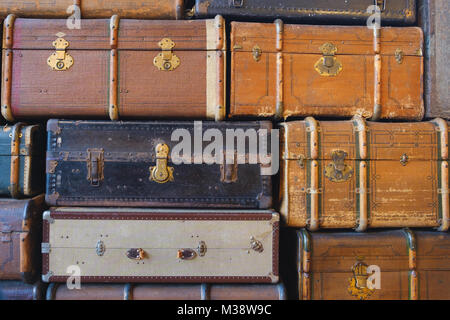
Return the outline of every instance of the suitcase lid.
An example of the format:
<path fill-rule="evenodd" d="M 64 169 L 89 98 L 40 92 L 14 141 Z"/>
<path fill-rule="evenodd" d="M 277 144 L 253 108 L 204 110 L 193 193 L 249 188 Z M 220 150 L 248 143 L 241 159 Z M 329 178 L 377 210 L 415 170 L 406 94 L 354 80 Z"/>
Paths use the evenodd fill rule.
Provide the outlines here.
<path fill-rule="evenodd" d="M 33 228 L 35 228 L 41 218 L 42 213 L 44 206 L 44 195 L 40 195 L 31 199 L 23 200 L 4 199 L 0 199 L 0 233 L 21 232 L 29 232 Z"/>
<path fill-rule="evenodd" d="M 61 39 L 65 40 L 65 50 L 109 50 L 113 49 L 124 50 L 150 50 L 154 51 L 169 50 L 175 51 L 182 50 L 195 50 L 199 51 L 212 50 L 225 50 L 226 37 L 225 30 L 225 23 L 222 17 L 218 16 L 214 19 L 204 20 L 173 21 L 169 20 L 142 20 L 120 19 L 117 15 L 109 19 L 81 19 L 81 29 L 69 29 L 67 25 L 68 19 L 21 19 L 11 15 L 5 20 L 4 27 L 3 48 L 16 49 L 55 50 L 55 41 Z"/>
<path fill-rule="evenodd" d="M 395 230 L 395 231 L 358 233 L 354 232 L 334 233 L 309 233 L 305 231 L 299 232 L 299 248 L 298 257 L 300 265 L 305 254 L 309 254 L 310 272 L 327 273 L 347 273 L 351 274 L 353 269 L 359 264 L 365 266 L 375 265 L 379 266 L 382 272 L 396 272 L 409 270 L 409 246 L 407 238 L 408 232 L 401 230 Z"/>
<path fill-rule="evenodd" d="M 0 132 L 0 156 L 10 156 L 14 155 L 25 156 L 36 156 L 44 154 L 44 131 L 42 125 L 32 125 L 28 126 L 23 123 L 18 123 L 13 126 L 4 126 Z M 13 141 L 18 141 L 19 145 L 18 150 Z"/>
<path fill-rule="evenodd" d="M 284 24 L 278 19 L 274 24 L 264 23 L 231 22 L 231 50 L 235 52 L 253 52 L 257 46 L 261 53 L 274 53 L 278 52 L 302 54 L 315 54 L 320 55 L 327 54 L 323 44 L 331 44 L 332 49 L 331 55 L 375 55 L 374 46 L 375 39 L 373 30 L 365 26 L 346 26 L 302 25 Z M 423 33 L 420 27 L 382 27 L 380 31 L 380 55 L 423 56 Z"/>
<path fill-rule="evenodd" d="M 294 121 L 281 124 L 282 131 L 281 150 L 283 160 L 333 160 L 341 154 L 346 160 L 389 160 L 400 161 L 423 160 L 448 160 L 448 143 L 449 129 L 448 122 L 441 119 L 437 119 L 428 122 L 394 123 L 368 122 L 359 117 L 355 117 L 350 121 L 317 121 L 309 116 L 303 121 Z"/>

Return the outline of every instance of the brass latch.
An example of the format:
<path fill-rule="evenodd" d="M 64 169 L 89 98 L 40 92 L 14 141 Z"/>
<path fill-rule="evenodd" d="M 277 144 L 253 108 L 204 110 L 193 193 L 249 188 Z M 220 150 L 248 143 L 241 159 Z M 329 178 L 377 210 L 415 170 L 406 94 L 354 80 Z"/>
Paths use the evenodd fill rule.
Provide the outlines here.
<path fill-rule="evenodd" d="M 64 71 L 69 69 L 73 65 L 74 61 L 72 56 L 66 52 L 66 48 L 69 46 L 69 42 L 62 38 L 58 38 L 53 42 L 53 46 L 56 48 L 56 52 L 51 55 L 48 59 L 47 63 L 53 70 L 58 71 Z"/>
<path fill-rule="evenodd" d="M 341 63 L 337 59 L 335 56 L 337 49 L 332 43 L 325 43 L 319 48 L 323 55 L 316 63 L 314 67 L 317 72 L 322 76 L 334 76 L 338 75 L 343 68 Z"/>
<path fill-rule="evenodd" d="M 337 150 L 332 153 L 332 163 L 328 164 L 325 169 L 325 175 L 330 181 L 335 182 L 344 182 L 351 178 L 353 174 L 353 169 L 349 165 L 345 164 L 345 158 L 347 157 L 347 153 L 341 150 Z"/>
<path fill-rule="evenodd" d="M 183 249 L 179 249 L 177 252 L 177 258 L 183 260 L 192 260 L 196 258 L 197 256 L 202 257 L 206 255 L 207 249 L 206 243 L 204 241 L 200 241 L 196 251 L 193 249 L 187 248 Z"/>
<path fill-rule="evenodd" d="M 99 240 L 96 245 L 96 254 L 99 256 L 103 256 L 105 252 L 106 248 L 105 249 L 105 245 L 103 241 Z"/>
<path fill-rule="evenodd" d="M 88 149 L 87 152 L 88 156 L 87 161 L 87 165 L 88 171 L 87 180 L 89 180 L 92 186 L 98 187 L 104 179 L 104 149 Z"/>
<path fill-rule="evenodd" d="M 154 64 L 159 70 L 164 71 L 171 71 L 177 68 L 180 64 L 180 59 L 174 54 L 173 54 L 172 50 L 175 46 L 175 44 L 172 40 L 168 38 L 163 38 L 158 44 L 162 50 L 154 59 Z"/>
<path fill-rule="evenodd" d="M 174 168 L 167 166 L 169 155 L 169 147 L 165 144 L 160 143 L 156 147 L 156 166 L 150 168 L 150 181 L 154 181 L 162 184 L 174 180 L 173 175 Z"/>

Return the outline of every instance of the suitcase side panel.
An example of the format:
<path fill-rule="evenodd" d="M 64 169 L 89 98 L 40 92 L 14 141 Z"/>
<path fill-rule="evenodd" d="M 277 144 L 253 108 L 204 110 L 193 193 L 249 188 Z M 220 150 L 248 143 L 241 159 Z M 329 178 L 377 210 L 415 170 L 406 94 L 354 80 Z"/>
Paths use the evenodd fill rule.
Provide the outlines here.
<path fill-rule="evenodd" d="M 179 215 L 168 218 L 167 213 L 162 219 L 152 215 L 112 214 L 96 212 L 88 215 L 66 214 L 53 214 L 44 221 L 44 241 L 49 242 L 49 249 L 44 255 L 43 273 L 45 281 L 58 282 L 66 281 L 65 271 L 68 265 L 76 265 L 77 260 L 82 271 L 81 282 L 118 282 L 131 281 L 136 282 L 157 281 L 172 282 L 176 281 L 187 282 L 209 281 L 230 282 L 272 282 L 278 280 L 278 227 L 277 216 L 267 215 L 249 214 L 244 216 L 222 214 L 206 215 Z M 118 223 L 125 234 L 128 226 L 140 234 L 150 232 L 156 234 L 160 230 L 167 230 L 174 227 L 187 231 L 192 237 L 187 234 L 180 237 L 160 238 L 133 240 L 130 233 L 126 238 L 114 235 Z M 187 247 L 197 248 L 200 239 L 206 243 L 207 253 L 190 261 L 177 260 L 177 247 L 182 250 Z M 95 240 L 79 239 L 73 231 L 76 225 L 81 226 L 89 234 L 100 239 L 104 244 L 105 250 L 104 255 L 97 256 L 90 243 Z M 129 260 L 125 254 L 128 247 L 141 246 L 146 252 L 142 260 Z M 264 249 L 260 254 L 249 247 L 251 238 L 250 233 L 260 242 Z M 216 225 L 221 225 L 221 231 L 234 236 L 217 239 Z M 104 263 L 110 264 L 114 260 L 115 270 L 108 269 Z M 214 267 L 208 261 L 214 256 Z M 75 240 L 77 248 L 70 249 Z M 96 229 L 90 229 L 89 225 L 96 225 Z M 251 266 L 246 263 L 249 258 L 252 262 Z M 154 269 L 155 264 L 164 267 Z M 238 262 L 239 267 L 230 267 Z M 191 232 L 199 227 L 199 232 Z M 61 246 L 69 246 L 61 251 Z M 103 237 L 98 236 L 100 229 Z M 76 216 L 84 218 L 74 220 Z M 232 256 L 233 261 L 226 262 Z M 162 248 L 157 250 L 150 248 Z M 224 259 L 222 263 L 216 263 Z"/>
<path fill-rule="evenodd" d="M 284 297 L 279 295 L 279 291 L 283 289 L 281 285 L 240 285 L 194 284 L 128 284 L 124 285 L 120 284 L 84 284 L 80 290 L 70 290 L 64 285 L 56 283 L 51 283 L 47 291 L 47 300 L 93 300 L 97 299 L 106 300 L 236 300 L 278 300 Z"/>
<path fill-rule="evenodd" d="M 33 285 L 28 284 L 18 281 L 0 281 L 0 300 L 43 300 L 44 296 L 44 291 L 47 287 L 40 282 Z"/>

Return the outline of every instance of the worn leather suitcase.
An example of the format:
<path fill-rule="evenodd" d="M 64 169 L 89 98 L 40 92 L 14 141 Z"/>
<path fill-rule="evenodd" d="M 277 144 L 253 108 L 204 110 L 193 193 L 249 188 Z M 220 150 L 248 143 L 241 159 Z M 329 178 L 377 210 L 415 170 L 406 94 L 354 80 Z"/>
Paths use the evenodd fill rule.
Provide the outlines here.
<path fill-rule="evenodd" d="M 270 210 L 262 211 L 216 211 L 145 209 L 88 208 L 55 208 L 44 213 L 42 253 L 43 253 L 43 274 L 42 278 L 44 282 L 65 282 L 71 274 L 66 273 L 69 267 L 73 270 L 80 269 L 75 274 L 80 276 L 81 283 L 90 282 L 173 282 L 182 283 L 189 282 L 200 283 L 204 282 L 223 283 L 229 282 L 252 283 L 278 283 L 279 215 Z"/>
<path fill-rule="evenodd" d="M 29 197 L 44 192 L 45 174 L 42 169 L 45 164 L 45 148 L 44 139 L 45 135 L 42 126 L 38 125 L 27 125 L 23 123 L 18 123 L 12 126 L 3 126 L 0 132 L 0 171 L 1 175 L 0 182 L 0 196 L 8 196 L 14 198 Z"/>
<path fill-rule="evenodd" d="M 41 241 L 42 215 L 44 209 L 44 196 L 43 195 L 27 200 L 22 200 L 0 199 L 0 280 L 24 280 L 25 282 L 32 283 L 40 273 L 41 269 L 39 246 Z"/>
<path fill-rule="evenodd" d="M 225 55 L 226 43 L 224 19 L 219 16 L 211 20 L 180 21 L 144 20 L 128 20 L 113 16 L 110 20 L 104 19 L 83 20 L 82 29 L 67 29 L 65 20 L 20 19 L 10 15 L 4 22 L 2 114 L 9 121 L 26 118 L 48 118 L 52 117 L 88 119 L 161 118 L 223 119 L 225 115 Z"/>
<path fill-rule="evenodd" d="M 69 290 L 66 285 L 62 285 L 58 283 L 51 283 L 48 288 L 46 296 L 47 300 L 286 300 L 286 293 L 284 285 L 281 283 L 276 285 L 270 284 L 228 284 L 224 285 L 218 284 L 82 284 L 80 290 Z"/>
<path fill-rule="evenodd" d="M 58 206 L 172 207 L 259 208 L 263 209 L 270 208 L 272 203 L 272 184 L 270 175 L 264 175 L 267 165 L 263 164 L 264 160 L 253 153 L 250 146 L 257 142 L 253 139 L 239 150 L 238 142 L 228 148 L 225 141 L 222 146 L 226 152 L 215 149 L 215 160 L 207 157 L 207 149 L 211 142 L 201 140 L 211 134 L 219 141 L 223 138 L 231 142 L 226 137 L 230 131 L 236 133 L 253 132 L 255 139 L 258 133 L 262 134 L 267 133 L 265 137 L 261 136 L 260 143 L 271 141 L 270 131 L 272 124 L 268 122 L 129 122 L 50 120 L 47 125 L 48 133 L 47 164 L 47 185 L 46 200 L 49 205 Z M 267 149 L 270 157 L 269 145 Z"/>
<path fill-rule="evenodd" d="M 285 118 L 297 116 L 313 116 L 343 118 L 358 115 L 372 119 L 421 120 L 424 115 L 423 92 L 423 59 L 422 55 L 423 35 L 421 29 L 416 27 L 402 28 L 381 28 L 376 32 L 366 27 L 342 26 L 320 26 L 284 24 L 278 19 L 274 24 L 231 22 L 231 82 L 230 113 L 231 117 L 251 116 Z"/>
<path fill-rule="evenodd" d="M 449 78 L 450 68 L 446 62 L 448 58 L 448 49 L 450 46 L 450 38 L 448 30 L 448 25 L 450 22 L 450 10 L 449 1 L 445 0 L 419 0 L 419 25 L 424 29 L 425 44 L 425 48 L 424 52 L 425 58 L 424 64 L 425 68 L 424 88 L 426 112 L 426 117 L 441 117 L 450 119 L 450 109 Z"/>
<path fill-rule="evenodd" d="M 140 19 L 181 19 L 184 15 L 184 0 L 134 0 L 132 1 L 118 0 L 27 0 L 0 0 L 0 17 L 5 17 L 9 14 L 15 14 L 22 17 L 39 18 L 64 18 L 75 14 L 73 5 L 79 6 L 79 13 L 81 18 L 106 18 L 116 14 L 123 18 Z"/>
<path fill-rule="evenodd" d="M 383 25 L 410 25 L 415 23 L 416 19 L 416 0 L 317 0 L 313 1 L 309 0 L 285 0 L 281 1 L 265 0 L 196 0 L 194 11 L 195 17 L 209 17 L 217 14 L 236 19 L 273 19 L 280 18 L 284 20 L 294 20 L 314 24 L 320 23 L 347 24 L 365 24 L 373 12 L 368 12 L 369 6 L 378 5 L 381 11 L 381 21 Z"/>
<path fill-rule="evenodd" d="M 0 281 L 0 300 L 45 300 L 45 293 L 47 285 L 40 282 L 33 284 L 27 284 L 20 281 Z"/>
<path fill-rule="evenodd" d="M 327 300 L 404 300 L 408 299 L 415 300 L 450 300 L 450 233 L 403 230 L 362 233 L 308 233 L 305 229 L 298 232 L 298 283 L 300 299 Z"/>
<path fill-rule="evenodd" d="M 314 231 L 320 228 L 356 228 L 359 232 L 369 228 L 392 227 L 435 227 L 442 231 L 449 230 L 449 188 L 448 147 L 449 127 L 447 122 L 439 118 L 429 122 L 407 123 L 388 123 L 366 122 L 360 117 L 356 117 L 351 121 L 317 121 L 310 117 L 302 121 L 288 122 L 281 125 L 281 152 L 282 156 L 280 192 L 281 204 L 280 212 L 289 226 L 306 227 Z"/>

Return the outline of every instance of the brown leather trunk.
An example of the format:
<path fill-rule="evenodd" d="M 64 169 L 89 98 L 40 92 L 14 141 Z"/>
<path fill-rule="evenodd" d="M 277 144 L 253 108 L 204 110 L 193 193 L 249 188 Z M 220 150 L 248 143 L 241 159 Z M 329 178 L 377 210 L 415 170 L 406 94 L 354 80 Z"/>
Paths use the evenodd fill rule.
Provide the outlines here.
<path fill-rule="evenodd" d="M 81 29 L 67 29 L 65 20 L 19 19 L 11 15 L 4 21 L 2 114 L 9 121 L 25 118 L 109 118 L 113 120 L 135 118 L 168 118 L 223 119 L 225 114 L 225 23 L 220 16 L 211 20 L 180 21 L 144 20 L 121 20 L 115 15 L 111 19 L 83 20 Z"/>
<path fill-rule="evenodd" d="M 0 281 L 0 300 L 44 300 L 45 296 L 45 292 L 47 285 L 43 284 L 42 282 L 38 282 L 34 284 L 27 284 L 20 281 Z"/>
<path fill-rule="evenodd" d="M 347 117 L 358 115 L 374 120 L 384 119 L 421 120 L 424 114 L 422 81 L 423 71 L 422 45 L 423 35 L 420 28 L 382 28 L 375 31 L 366 27 L 344 26 L 329 26 L 285 25 L 278 19 L 274 24 L 231 22 L 231 84 L 230 117 L 251 116 L 286 118 L 296 116 Z"/>
<path fill-rule="evenodd" d="M 42 214 L 44 207 L 44 196 L 42 195 L 29 200 L 14 200 L 4 199 L 0 200 L 0 280 L 23 280 L 28 283 L 32 283 L 41 270 L 41 261 L 39 249 L 41 240 L 42 230 Z"/>
<path fill-rule="evenodd" d="M 303 121 L 282 123 L 281 170 L 281 213 L 288 226 L 306 227 L 314 231 L 320 228 L 356 228 L 359 232 L 369 228 L 392 227 L 435 227 L 442 231 L 449 230 L 449 214 L 448 123 L 439 118 L 429 122 L 407 123 L 388 123 L 366 122 L 360 117 L 354 117 L 352 121 L 325 121 L 319 122 L 310 117 Z"/>
<path fill-rule="evenodd" d="M 115 14 L 119 15 L 123 18 L 140 19 L 179 19 L 183 18 L 184 12 L 184 0 L 135 0 L 131 1 L 125 0 L 48 0 L 44 1 L 40 0 L 0 0 L 0 17 L 5 17 L 9 14 L 15 14 L 21 17 L 38 18 L 64 18 L 75 14 L 73 5 L 79 6 L 76 14 L 80 14 L 82 18 L 105 18 Z"/>
<path fill-rule="evenodd" d="M 450 119 L 450 98 L 449 91 L 450 69 L 447 62 L 448 58 L 448 49 L 450 46 L 450 37 L 448 27 L 450 20 L 450 8 L 448 0 L 419 0 L 419 25 L 424 29 L 425 45 L 425 60 L 424 64 L 425 68 L 424 88 L 426 112 L 426 117 L 442 117 Z"/>
<path fill-rule="evenodd" d="M 286 292 L 283 284 L 274 285 L 236 284 L 221 285 L 219 284 L 168 284 L 82 284 L 81 290 L 69 290 L 65 284 L 51 283 L 47 291 L 47 300 L 286 300 Z"/>
<path fill-rule="evenodd" d="M 382 232 L 356 233 L 309 233 L 304 229 L 298 232 L 298 283 L 300 299 L 327 300 L 386 300 L 427 300 L 450 299 L 450 234 L 446 233 L 421 231 L 412 231 L 408 229 Z"/>

